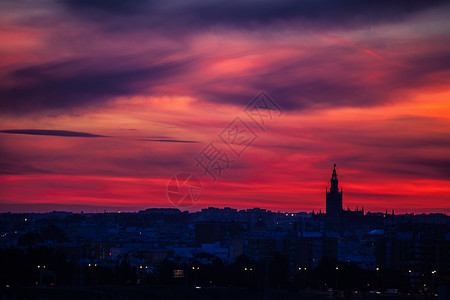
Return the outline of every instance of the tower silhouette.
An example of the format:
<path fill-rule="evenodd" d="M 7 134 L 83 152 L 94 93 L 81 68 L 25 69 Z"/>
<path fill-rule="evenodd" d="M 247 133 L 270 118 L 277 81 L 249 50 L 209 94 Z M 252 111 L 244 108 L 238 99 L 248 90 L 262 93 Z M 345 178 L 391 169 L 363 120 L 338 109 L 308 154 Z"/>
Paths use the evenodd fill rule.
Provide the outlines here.
<path fill-rule="evenodd" d="M 334 164 L 334 167 L 330 183 L 331 183 L 330 190 L 326 189 L 326 214 L 329 220 L 334 223 L 337 223 L 342 212 L 342 188 L 340 191 L 338 185 L 338 180 L 336 172 L 336 164 Z"/>

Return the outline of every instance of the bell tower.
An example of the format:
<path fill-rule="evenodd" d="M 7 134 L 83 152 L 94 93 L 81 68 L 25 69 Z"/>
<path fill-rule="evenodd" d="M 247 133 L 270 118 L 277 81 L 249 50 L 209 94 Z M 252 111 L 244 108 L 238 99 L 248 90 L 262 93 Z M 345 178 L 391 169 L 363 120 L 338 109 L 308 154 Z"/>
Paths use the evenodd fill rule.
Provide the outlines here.
<path fill-rule="evenodd" d="M 340 191 L 338 185 L 338 180 L 336 172 L 336 164 L 334 164 L 334 168 L 332 174 L 330 184 L 331 182 L 330 190 L 326 189 L 326 215 L 330 217 L 330 219 L 337 221 L 342 211 L 342 188 Z"/>

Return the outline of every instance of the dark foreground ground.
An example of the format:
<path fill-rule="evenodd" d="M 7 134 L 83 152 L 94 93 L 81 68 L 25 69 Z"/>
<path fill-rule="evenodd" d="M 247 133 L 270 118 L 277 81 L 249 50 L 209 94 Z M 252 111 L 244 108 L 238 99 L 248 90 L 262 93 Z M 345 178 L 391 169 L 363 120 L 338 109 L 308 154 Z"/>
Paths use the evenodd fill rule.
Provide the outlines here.
<path fill-rule="evenodd" d="M 268 293 L 249 291 L 245 289 L 233 288 L 219 288 L 173 287 L 165 286 L 125 287 L 110 286 L 106 287 L 79 288 L 49 287 L 11 287 L 0 287 L 0 300 L 73 300 L 78 299 L 85 300 L 145 300 L 149 299 L 160 300 L 188 300 L 192 299 L 199 300 L 207 299 L 216 300 L 223 300 L 227 299 L 238 300 L 250 299 L 261 300 L 289 300 L 300 299 L 304 300 L 323 299 L 365 299 L 369 300 L 374 299 L 396 299 L 427 300 L 438 299 L 437 297 L 413 295 L 379 295 L 360 293 L 349 296 L 341 295 L 337 296 L 327 291 L 309 291 L 293 292 L 282 290 L 273 290 Z"/>

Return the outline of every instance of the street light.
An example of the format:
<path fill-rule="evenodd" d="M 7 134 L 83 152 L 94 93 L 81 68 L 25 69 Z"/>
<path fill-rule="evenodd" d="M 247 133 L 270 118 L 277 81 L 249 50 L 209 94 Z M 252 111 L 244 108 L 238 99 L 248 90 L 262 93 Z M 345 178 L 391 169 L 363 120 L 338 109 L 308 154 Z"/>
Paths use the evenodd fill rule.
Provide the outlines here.
<path fill-rule="evenodd" d="M 377 288 L 379 291 L 379 272 L 380 268 L 378 267 L 376 267 L 377 281 Z"/>
<path fill-rule="evenodd" d="M 411 279 L 412 275 L 412 271 L 410 268 L 408 271 L 410 279 L 409 277 L 410 291 L 411 295 L 413 293 L 413 289 L 412 278 Z"/>
<path fill-rule="evenodd" d="M 303 267 L 299 267 L 298 269 L 300 272 L 300 288 L 304 288 L 306 280 L 306 275 L 304 271 L 308 270 L 307 269 L 306 267 L 302 268 Z"/>
<path fill-rule="evenodd" d="M 339 267 L 334 268 L 336 269 L 336 284 L 335 287 L 336 285 L 336 290 L 338 290 L 338 273 Z"/>
<path fill-rule="evenodd" d="M 253 271 L 253 268 L 249 267 L 245 267 L 244 269 L 246 276 L 245 274 L 246 279 L 246 283 L 248 287 L 249 286 L 250 278 L 250 271 Z"/>
<path fill-rule="evenodd" d="M 433 293 L 435 289 L 435 275 L 437 272 L 438 271 L 434 270 L 431 272 L 432 276 L 432 288 L 431 286 Z"/>
<path fill-rule="evenodd" d="M 198 275 L 199 271 L 198 273 L 199 267 L 197 266 L 198 267 L 193 266 L 192 268 L 194 277 L 194 284 L 196 284 L 198 280 Z M 196 270 L 198 271 L 195 271 Z"/>
<path fill-rule="evenodd" d="M 305 272 L 304 273 L 304 277 L 303 278 L 304 284 L 303 284 L 306 288 L 307 284 L 307 272 L 306 274 L 307 269 L 305 266 L 304 270 Z"/>

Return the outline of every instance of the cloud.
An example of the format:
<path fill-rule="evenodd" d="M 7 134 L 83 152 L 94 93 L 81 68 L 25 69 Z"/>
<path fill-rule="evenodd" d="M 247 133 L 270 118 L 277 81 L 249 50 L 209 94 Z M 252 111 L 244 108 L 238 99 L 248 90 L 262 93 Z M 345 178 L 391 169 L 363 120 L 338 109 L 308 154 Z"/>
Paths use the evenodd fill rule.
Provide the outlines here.
<path fill-rule="evenodd" d="M 105 137 L 107 136 L 81 132 L 70 131 L 64 130 L 53 130 L 31 129 L 11 129 L 9 130 L 0 130 L 1 133 L 16 134 L 37 135 L 53 136 L 68 137 L 86 137 L 90 138 L 95 137 Z"/>
<path fill-rule="evenodd" d="M 383 22 L 397 22 L 413 14 L 447 2 L 444 0 L 421 1 L 417 0 L 378 1 L 372 0 L 366 1 L 348 0 L 340 1 L 326 0 L 308 1 L 289 0 L 279 1 L 270 0 L 262 1 L 249 0 L 237 1 L 216 1 L 196 0 L 185 3 L 181 1 L 166 1 L 162 4 L 152 0 L 148 1 L 141 0 L 137 1 L 73 0 L 63 1 L 70 12 L 98 21 L 98 18 L 117 20 L 118 16 L 127 18 L 127 22 L 122 23 L 123 26 L 132 28 L 137 26 L 163 29 L 196 30 L 210 26 L 222 25 L 229 26 L 258 28 L 288 21 L 296 21 L 316 26 L 331 27 L 351 27 L 357 25 L 368 25 Z M 98 12 L 105 12 L 103 16 Z"/>
<path fill-rule="evenodd" d="M 25 162 L 21 160 L 12 160 L 13 155 L 9 154 L 5 159 L 0 158 L 0 175 L 13 175 L 36 174 L 52 174 L 53 172 L 46 169 L 34 167 L 31 162 Z"/>
<path fill-rule="evenodd" d="M 198 141 L 186 140 L 168 139 L 140 139 L 143 141 L 160 142 L 178 143 L 201 143 Z"/>
<path fill-rule="evenodd" d="M 125 57 L 116 57 L 103 60 L 84 59 L 45 63 L 19 69 L 8 74 L 4 80 L 13 83 L 0 88 L 0 105 L 4 113 L 24 113 L 38 111 L 46 109 L 62 109 L 93 105 L 107 101 L 114 97 L 138 94 L 174 79 L 179 74 L 186 70 L 191 62 L 189 59 L 162 63 L 155 63 L 149 66 L 137 66 L 131 63 L 126 66 L 122 66 Z"/>
<path fill-rule="evenodd" d="M 409 89 L 450 84 L 449 77 L 442 75 L 450 71 L 450 56 L 447 46 L 438 43 L 430 47 L 426 37 L 415 47 L 399 45 L 395 51 L 403 54 L 397 58 L 382 47 L 377 48 L 377 38 L 369 42 L 364 38 L 356 37 L 351 41 L 346 41 L 339 35 L 339 43 L 320 34 L 305 36 L 298 32 L 300 42 L 294 42 L 280 34 L 274 37 L 274 45 L 268 45 L 263 35 L 231 33 L 227 31 L 220 31 L 213 34 L 223 41 L 224 48 L 215 46 L 216 40 L 207 35 L 199 37 L 199 41 L 184 41 L 188 46 L 182 47 L 178 44 L 154 41 L 152 45 L 144 45 L 141 51 L 132 54 L 122 55 L 124 49 L 120 48 L 107 55 L 97 57 L 103 45 L 93 43 L 89 48 L 94 53 L 91 58 L 84 57 L 58 60 L 10 67 L 0 77 L 4 83 L 0 88 L 0 105 L 2 114 L 13 113 L 17 114 L 38 113 L 47 110 L 60 110 L 102 105 L 118 97 L 179 95 L 188 96 L 205 102 L 229 104 L 243 106 L 261 90 L 265 90 L 286 110 L 301 110 L 307 108 L 342 107 L 369 107 L 391 101 L 393 93 L 404 92 L 406 98 Z M 141 47 L 140 41 L 132 34 L 126 35 L 134 37 L 129 39 L 118 29 L 112 36 L 108 33 L 101 33 L 102 40 L 117 38 L 117 44 L 127 44 L 130 48 Z M 246 63 L 251 66 L 238 72 L 233 70 Z M 377 55 L 383 55 L 380 60 Z"/>
<path fill-rule="evenodd" d="M 76 10 L 85 10 L 104 11 L 109 13 L 126 14 L 137 14 L 151 1 L 143 0 L 124 1 L 118 0 L 96 0 L 92 1 L 88 0 L 67 0 L 63 2 L 69 7 Z"/>
<path fill-rule="evenodd" d="M 250 99 L 256 91 L 263 89 L 281 105 L 286 110 L 301 110 L 307 108 L 342 107 L 368 107 L 389 102 L 395 92 L 403 91 L 406 98 L 410 89 L 424 87 L 431 88 L 450 84 L 449 78 L 440 74 L 450 71 L 450 54 L 444 53 L 439 49 L 428 49 L 425 53 L 404 54 L 403 63 L 412 67 L 406 68 L 390 64 L 354 49 L 354 47 L 337 45 L 311 50 L 307 57 L 282 57 L 279 61 L 268 58 L 266 65 L 253 69 L 253 73 L 242 74 L 239 78 L 225 77 L 219 78 L 197 87 L 197 93 L 201 98 L 211 102 L 236 104 L 243 105 L 242 99 Z"/>
<path fill-rule="evenodd" d="M 51 131 L 52 136 L 41 136 L 37 144 L 35 139 L 25 138 L 18 139 L 11 134 L 1 137 L 0 156 L 0 174 L 20 175 L 41 174 L 110 176 L 155 177 L 153 176 L 169 177 L 181 170 L 189 169 L 194 163 L 192 156 L 199 150 L 197 144 L 183 141 L 177 142 L 156 142 L 152 144 L 139 140 L 119 137 L 111 138 L 77 139 L 73 138 L 55 139 Z M 67 131 L 57 131 L 56 135 L 66 137 Z M 75 132 L 76 136 L 86 137 L 85 133 Z M 29 134 L 29 130 L 19 130 L 20 134 Z M 49 134 L 45 130 L 44 135 Z"/>

